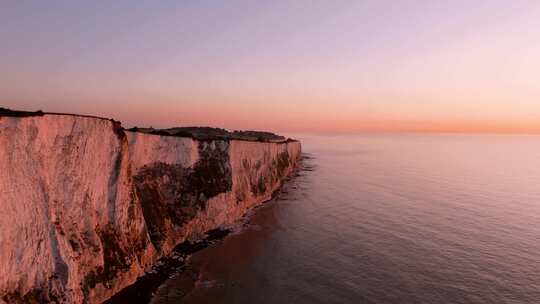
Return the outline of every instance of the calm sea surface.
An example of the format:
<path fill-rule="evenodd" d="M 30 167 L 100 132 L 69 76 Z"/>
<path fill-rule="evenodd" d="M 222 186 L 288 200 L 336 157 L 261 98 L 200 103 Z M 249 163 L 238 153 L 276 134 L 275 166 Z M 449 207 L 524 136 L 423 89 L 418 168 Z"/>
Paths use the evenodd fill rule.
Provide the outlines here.
<path fill-rule="evenodd" d="M 325 137 L 321 136 L 299 136 L 309 159 L 304 160 L 304 170 L 286 185 L 279 197 L 255 211 L 245 229 L 194 255 L 191 260 L 191 270 L 165 283 L 155 295 L 154 303 L 515 303 L 540 303 L 540 136 L 434 134 L 430 135 L 369 135 Z"/>

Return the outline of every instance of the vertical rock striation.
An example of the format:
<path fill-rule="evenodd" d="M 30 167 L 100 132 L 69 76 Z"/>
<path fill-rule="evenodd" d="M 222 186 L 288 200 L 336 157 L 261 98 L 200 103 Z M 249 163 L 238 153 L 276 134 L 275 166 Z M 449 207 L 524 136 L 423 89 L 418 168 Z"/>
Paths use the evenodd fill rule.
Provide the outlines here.
<path fill-rule="evenodd" d="M 100 303 L 133 282 L 159 258 L 170 253 L 173 247 L 185 240 L 200 237 L 204 232 L 235 221 L 250 208 L 268 199 L 297 164 L 302 149 L 297 141 L 264 142 L 224 139 L 209 139 L 199 140 L 187 137 L 164 136 L 126 131 L 115 121 L 93 117 L 39 113 L 39 115 L 0 115 L 0 206 L 3 212 L 0 221 L 0 303 Z"/>

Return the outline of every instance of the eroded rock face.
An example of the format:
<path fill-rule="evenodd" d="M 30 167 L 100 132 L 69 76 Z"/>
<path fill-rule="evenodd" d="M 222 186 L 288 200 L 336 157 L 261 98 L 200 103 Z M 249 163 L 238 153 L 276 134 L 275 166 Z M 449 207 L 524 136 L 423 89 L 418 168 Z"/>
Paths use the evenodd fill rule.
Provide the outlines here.
<path fill-rule="evenodd" d="M 159 161 L 143 167 L 133 178 L 134 189 L 142 208 L 145 221 L 148 228 L 151 241 L 156 248 L 161 248 L 164 241 L 168 239 L 167 233 L 176 228 L 181 227 L 193 219 L 200 211 L 205 209 L 209 199 L 232 190 L 232 174 L 229 161 L 229 143 L 224 141 L 198 142 L 199 159 L 193 166 L 187 168 L 177 164 L 167 164 Z"/>
<path fill-rule="evenodd" d="M 206 231 L 235 221 L 250 208 L 268 199 L 295 166 L 300 156 L 300 143 L 292 141 L 278 143 L 229 140 L 198 140 L 191 138 L 164 136 L 124 131 L 116 122 L 104 119 L 66 115 L 53 115 L 40 113 L 40 115 L 0 117 L 0 205 L 4 213 L 0 218 L 0 303 L 100 303 L 133 282 L 160 257 L 169 253 L 175 245 L 187 239 L 197 238 Z"/>

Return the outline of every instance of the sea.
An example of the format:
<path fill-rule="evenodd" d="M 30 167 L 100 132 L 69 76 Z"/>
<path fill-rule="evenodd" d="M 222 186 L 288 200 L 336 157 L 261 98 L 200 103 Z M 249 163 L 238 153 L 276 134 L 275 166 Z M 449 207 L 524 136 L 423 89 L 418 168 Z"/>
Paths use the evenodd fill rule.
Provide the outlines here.
<path fill-rule="evenodd" d="M 424 303 L 540 303 L 540 135 L 430 134 L 368 134 L 327 136 L 299 134 L 294 136 L 302 141 L 304 154 L 301 166 L 273 200 L 252 211 L 237 230 L 218 243 L 194 254 L 189 261 L 189 271 L 168 280 L 155 292 L 152 303 Z"/>

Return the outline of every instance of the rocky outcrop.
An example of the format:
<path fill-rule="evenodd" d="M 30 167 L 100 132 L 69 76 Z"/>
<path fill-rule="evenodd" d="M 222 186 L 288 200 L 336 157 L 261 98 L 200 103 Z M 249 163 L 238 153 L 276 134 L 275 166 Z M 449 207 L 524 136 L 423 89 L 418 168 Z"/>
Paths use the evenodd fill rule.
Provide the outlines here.
<path fill-rule="evenodd" d="M 17 115 L 13 112 L 0 112 L 0 249 L 0 303 L 100 303 L 134 282 L 159 258 L 170 253 L 174 246 L 188 239 L 197 239 L 207 231 L 236 221 L 250 208 L 267 200 L 296 165 L 300 154 L 300 143 L 295 141 L 267 142 L 224 138 L 216 139 L 160 135 L 126 131 L 116 121 L 84 116 L 25 112 Z"/>

